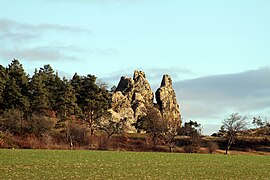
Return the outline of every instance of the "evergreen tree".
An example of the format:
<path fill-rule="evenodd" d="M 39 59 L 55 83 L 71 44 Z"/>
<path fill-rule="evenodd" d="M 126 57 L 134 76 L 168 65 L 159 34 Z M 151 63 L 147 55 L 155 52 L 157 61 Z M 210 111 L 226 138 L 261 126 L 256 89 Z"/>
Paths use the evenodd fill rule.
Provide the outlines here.
<path fill-rule="evenodd" d="M 7 79 L 6 68 L 1 65 L 0 66 L 0 113 L 2 113 L 3 109 L 2 110 L 3 106 L 3 93 L 6 85 Z"/>
<path fill-rule="evenodd" d="M 68 80 L 64 78 L 61 84 L 59 94 L 58 92 L 58 97 L 56 102 L 57 112 L 58 117 L 63 118 L 65 119 L 70 117 L 73 116 L 81 114 L 81 111 L 79 107 L 76 102 L 77 99 L 76 98 L 75 92 L 69 81 L 68 83 Z"/>
<path fill-rule="evenodd" d="M 71 81 L 73 85 L 74 85 L 78 92 L 77 93 L 77 102 L 82 111 L 82 116 L 86 123 L 87 122 L 91 131 L 91 134 L 93 134 L 96 125 L 104 113 L 109 107 L 109 102 L 108 100 L 109 96 L 107 91 L 100 88 L 95 84 L 96 80 L 96 77 L 92 75 L 88 75 L 85 77 L 79 77 L 76 73 Z"/>
<path fill-rule="evenodd" d="M 50 110 L 52 111 L 56 111 L 57 109 L 57 104 L 56 99 L 57 99 L 60 88 L 62 81 L 60 77 L 59 77 L 57 73 L 54 73 L 54 71 L 50 65 L 44 65 L 44 67 L 42 68 L 40 68 L 39 73 L 42 74 L 43 79 L 48 93 L 49 107 Z"/>
<path fill-rule="evenodd" d="M 31 79 L 30 84 L 30 92 L 31 96 L 30 97 L 31 109 L 33 113 L 45 115 L 48 113 L 49 107 L 49 95 L 48 90 L 46 87 L 42 73 L 41 73 L 36 70 L 35 70 L 34 74 Z"/>
<path fill-rule="evenodd" d="M 78 105 L 80 106 L 80 105 L 82 101 L 80 94 L 82 88 L 83 78 L 76 73 L 75 73 L 70 82 L 70 83 L 72 86 L 75 92 L 75 94 L 77 101 Z"/>
<path fill-rule="evenodd" d="M 29 82 L 29 78 L 26 74 L 22 66 L 18 60 L 14 59 L 7 69 L 7 80 L 4 92 L 3 93 L 3 106 L 4 110 L 11 109 L 17 109 L 26 112 L 28 112 L 30 104 L 28 99 L 29 91 L 28 86 Z"/>

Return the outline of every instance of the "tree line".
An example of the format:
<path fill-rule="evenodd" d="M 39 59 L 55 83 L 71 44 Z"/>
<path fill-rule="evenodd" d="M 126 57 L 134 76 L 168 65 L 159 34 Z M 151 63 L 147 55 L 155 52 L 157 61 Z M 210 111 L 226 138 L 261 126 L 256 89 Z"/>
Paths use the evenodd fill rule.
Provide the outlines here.
<path fill-rule="evenodd" d="M 74 120 L 80 120 L 90 128 L 93 134 L 93 127 L 95 122 L 99 120 L 102 114 L 110 108 L 110 92 L 101 85 L 99 86 L 96 82 L 97 78 L 93 75 L 81 76 L 75 73 L 73 77 L 69 80 L 64 77 L 60 78 L 50 65 L 45 65 L 39 69 L 36 69 L 31 77 L 25 71 L 20 61 L 15 59 L 6 67 L 0 65 L 0 116 L 7 121 L 1 121 L 1 128 L 9 131 L 15 134 L 33 133 L 36 130 L 30 128 L 33 123 L 29 123 L 32 121 L 43 122 L 43 126 L 49 125 L 45 121 L 52 121 L 48 118 L 56 118 L 57 120 L 55 127 L 64 127 L 67 121 Z M 16 115 L 18 122 L 9 122 L 10 117 Z M 43 132 L 39 130 L 36 134 L 40 134 Z M 28 127 L 22 128 L 26 123 Z"/>

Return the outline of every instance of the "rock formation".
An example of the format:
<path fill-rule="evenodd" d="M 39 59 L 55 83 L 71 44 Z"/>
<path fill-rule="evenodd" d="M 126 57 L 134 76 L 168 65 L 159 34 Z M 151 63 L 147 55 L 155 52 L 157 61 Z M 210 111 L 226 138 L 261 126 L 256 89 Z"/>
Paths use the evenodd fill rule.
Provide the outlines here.
<path fill-rule="evenodd" d="M 154 95 L 152 91 L 149 83 L 147 80 L 144 72 L 135 70 L 133 78 L 121 77 L 120 81 L 117 87 L 115 92 L 112 97 L 112 107 L 110 110 L 113 120 L 118 121 L 124 118 L 127 122 L 127 132 L 137 132 L 133 124 L 136 123 L 139 118 L 145 116 L 147 111 L 147 106 L 154 106 L 153 99 L 154 101 Z M 173 118 L 175 120 L 180 120 L 180 113 L 179 106 L 177 103 L 175 93 L 172 87 L 172 83 L 171 79 L 168 75 L 164 75 L 161 85 L 161 87 L 157 90 L 156 95 L 157 103 L 155 106 L 156 108 L 157 106 L 163 117 L 169 120 Z"/>
<path fill-rule="evenodd" d="M 112 117 L 112 119 L 116 122 L 121 120 L 122 119 L 126 119 L 127 123 L 127 132 L 136 132 L 136 128 L 131 125 L 134 124 L 136 122 L 134 116 L 134 112 L 131 106 L 130 100 L 129 100 L 127 96 L 123 95 L 121 91 L 117 91 L 113 94 L 112 99 L 112 108 L 108 111 L 111 113 Z"/>
<path fill-rule="evenodd" d="M 156 98 L 157 104 L 162 115 L 164 119 L 171 120 L 181 120 L 181 117 L 179 105 L 177 103 L 175 92 L 172 86 L 172 81 L 170 76 L 168 75 L 164 75 L 162 80 L 160 88 L 156 91 Z"/>

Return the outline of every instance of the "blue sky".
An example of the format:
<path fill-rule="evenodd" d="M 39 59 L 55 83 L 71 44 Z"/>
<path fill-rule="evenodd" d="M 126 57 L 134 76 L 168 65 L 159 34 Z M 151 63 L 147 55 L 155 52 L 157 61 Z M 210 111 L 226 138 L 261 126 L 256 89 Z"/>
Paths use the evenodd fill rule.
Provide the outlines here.
<path fill-rule="evenodd" d="M 203 0 L 192 0 L 188 1 L 176 0 L 67 0 L 22 0 L 18 1 L 0 0 L 0 63 L 7 66 L 13 58 L 19 59 L 29 73 L 45 64 L 49 64 L 63 76 L 70 77 L 76 72 L 82 75 L 93 74 L 111 85 L 116 85 L 122 75 L 132 76 L 134 69 L 144 70 L 154 91 L 159 85 L 162 75 L 166 73 L 171 75 L 183 116 L 186 121 L 190 119 L 201 122 L 206 133 L 217 130 L 222 120 L 231 113 L 236 112 L 250 116 L 260 115 L 264 117 L 270 117 L 270 60 L 270 20 L 270 1 L 266 0 Z"/>

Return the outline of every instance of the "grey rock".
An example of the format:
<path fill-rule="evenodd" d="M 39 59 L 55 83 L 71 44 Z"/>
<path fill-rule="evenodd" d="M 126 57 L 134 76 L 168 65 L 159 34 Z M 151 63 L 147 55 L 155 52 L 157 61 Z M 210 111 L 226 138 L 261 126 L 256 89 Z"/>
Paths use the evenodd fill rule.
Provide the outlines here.
<path fill-rule="evenodd" d="M 149 83 L 146 78 L 145 73 L 142 71 L 135 70 L 134 73 L 133 79 L 126 77 L 121 77 L 120 81 L 117 87 L 115 92 L 112 97 L 112 108 L 109 110 L 112 115 L 112 118 L 116 121 L 125 118 L 127 121 L 127 132 L 137 132 L 133 125 L 141 117 L 145 116 L 147 112 L 147 107 L 152 106 L 156 107 L 160 112 L 163 118 L 169 119 L 172 118 L 181 121 L 180 114 L 179 106 L 177 103 L 175 93 L 172 87 L 172 81 L 169 75 L 164 75 L 161 84 L 160 88 L 156 91 L 156 97 L 157 103 L 155 104 L 153 103 L 154 95 L 152 91 Z"/>
<path fill-rule="evenodd" d="M 168 121 L 172 120 L 181 121 L 181 117 L 179 104 L 177 102 L 175 92 L 173 88 L 172 87 L 172 80 L 170 76 L 168 75 L 164 75 L 162 80 L 160 88 L 156 91 L 156 99 L 158 107 L 164 119 L 168 120 Z"/>

